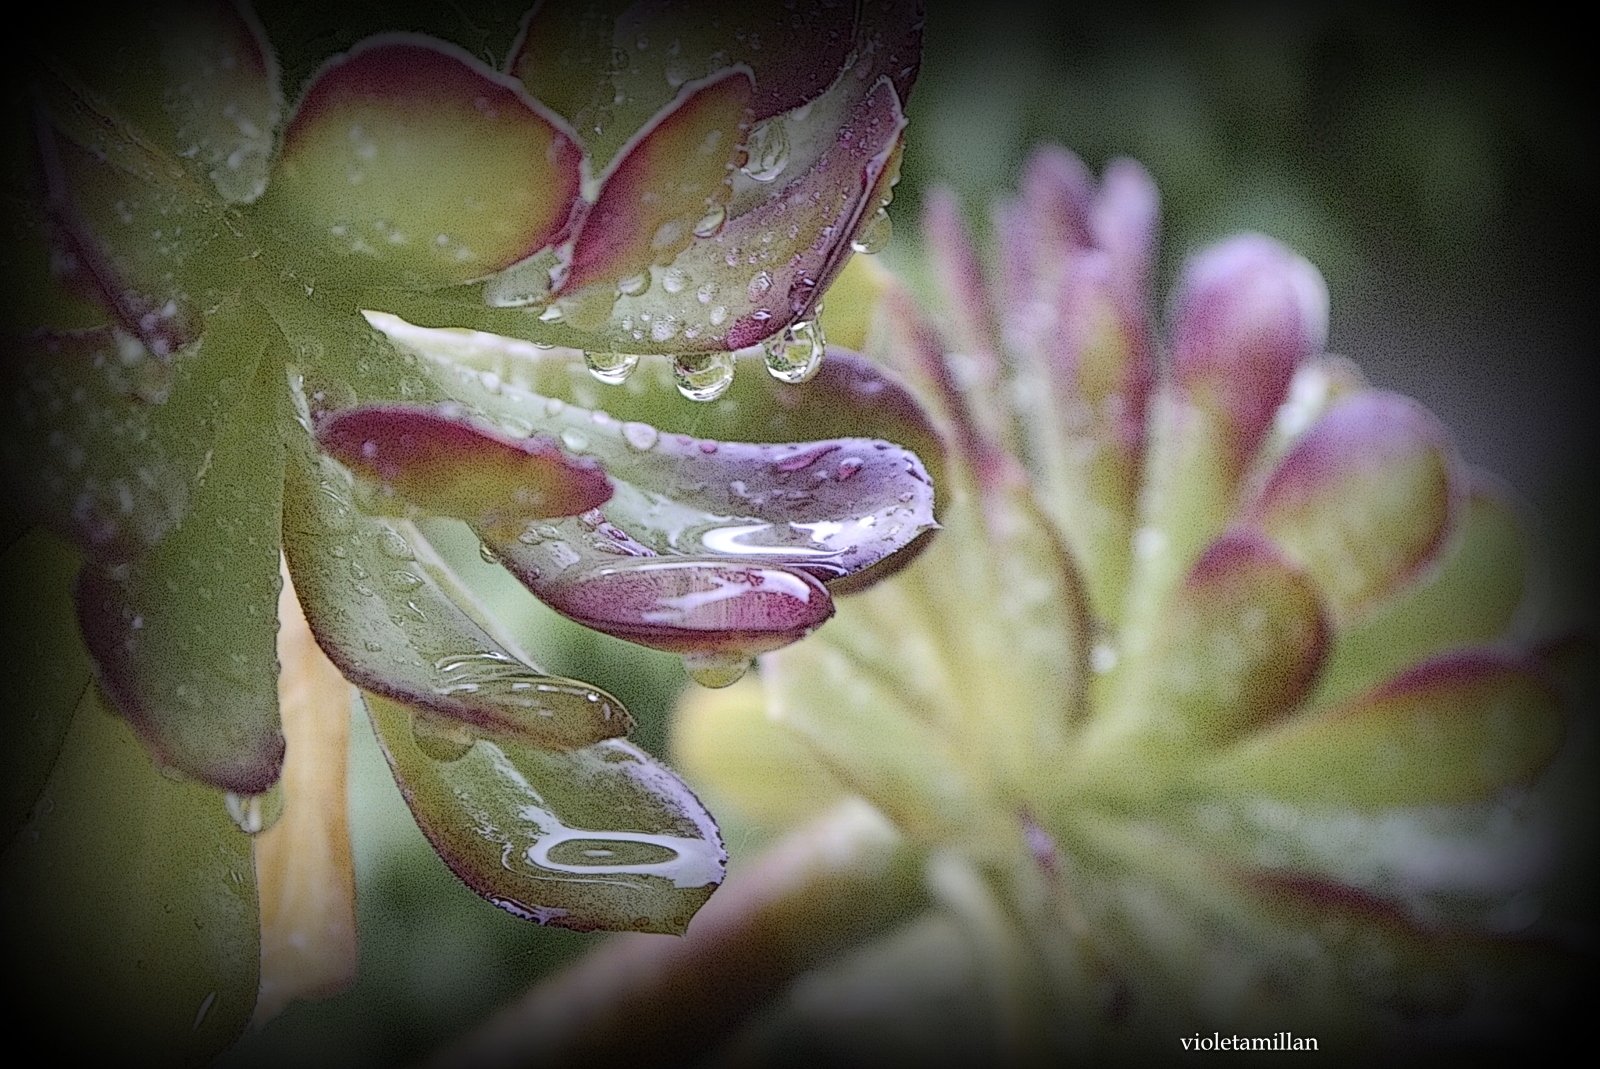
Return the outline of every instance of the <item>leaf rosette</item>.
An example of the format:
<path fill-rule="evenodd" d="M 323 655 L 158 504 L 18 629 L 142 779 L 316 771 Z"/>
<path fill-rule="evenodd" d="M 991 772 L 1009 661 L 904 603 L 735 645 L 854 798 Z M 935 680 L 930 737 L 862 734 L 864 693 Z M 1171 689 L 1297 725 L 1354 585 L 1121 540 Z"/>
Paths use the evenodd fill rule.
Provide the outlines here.
<path fill-rule="evenodd" d="M 6 348 L 7 571 L 45 627 L 8 633 L 11 687 L 36 710 L 8 796 L 14 831 L 69 854 L 98 818 L 87 801 L 45 812 L 95 748 L 115 750 L 119 777 L 134 739 L 185 790 L 174 795 L 151 769 L 151 806 L 225 790 L 232 820 L 188 822 L 117 855 L 132 876 L 190 835 L 236 853 L 229 828 L 264 831 L 287 801 L 275 785 L 296 757 L 285 643 L 306 626 L 323 655 L 359 690 L 417 823 L 464 882 L 512 912 L 564 927 L 680 931 L 722 878 L 724 854 L 714 822 L 673 771 L 625 740 L 632 717 L 609 693 L 544 671 L 478 599 L 429 534 L 462 525 L 535 596 L 578 624 L 683 656 L 696 678 L 725 685 L 755 656 L 803 638 L 834 614 L 834 594 L 870 585 L 934 528 L 932 479 L 916 455 L 937 437 L 903 387 L 856 355 L 827 348 L 816 323 L 823 294 L 853 252 L 880 242 L 921 42 L 917 5 L 488 4 L 395 13 L 403 32 L 363 8 L 186 1 L 45 18 L 6 83 L 5 227 L 13 242 Z M 156 1032 L 182 1015 L 194 1049 L 213 1050 L 251 1014 L 251 978 L 232 972 L 197 1017 L 187 995 L 149 1011 Z M 53 930 L 48 903 L 19 889 L 18 946 Z M 13 890 L 52 859 L 14 844 Z M 239 962 L 194 946 L 197 977 Z M 318 701 L 337 712 L 350 693 L 332 676 Z M 678 394 L 720 405 L 692 419 Z M 106 979 L 123 1002 L 135 968 Z M 731 386 L 738 362 L 771 370 Z M 158 930 L 157 918 L 139 914 L 128 930 Z M 86 723 L 104 705 L 118 721 Z"/>

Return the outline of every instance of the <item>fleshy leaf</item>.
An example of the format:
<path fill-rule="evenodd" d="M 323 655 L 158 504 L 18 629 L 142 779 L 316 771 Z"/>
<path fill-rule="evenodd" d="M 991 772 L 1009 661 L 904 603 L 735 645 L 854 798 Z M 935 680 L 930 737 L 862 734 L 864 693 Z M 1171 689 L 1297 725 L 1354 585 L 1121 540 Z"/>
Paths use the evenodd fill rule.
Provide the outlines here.
<path fill-rule="evenodd" d="M 63 74 L 53 71 L 35 121 L 37 148 L 44 177 L 47 212 L 54 226 L 56 247 L 52 266 L 69 286 L 100 304 L 109 316 L 141 340 L 153 355 L 164 359 L 199 336 L 203 310 L 219 301 L 230 289 L 244 255 L 235 229 L 213 196 L 186 173 L 175 158 L 141 138 Z"/>
<path fill-rule="evenodd" d="M 9 477 L 23 511 L 99 559 L 124 560 L 137 555 L 177 524 L 192 506 L 193 484 L 205 466 L 220 427 L 245 395 L 263 350 L 262 322 L 253 311 L 236 303 L 213 315 L 208 335 L 151 378 L 153 360 L 138 339 L 113 328 L 63 334 L 42 332 L 18 340 L 0 370 L 10 404 L 7 417 L 13 431 L 2 442 Z"/>
<path fill-rule="evenodd" d="M 570 451 L 599 460 L 616 489 L 604 515 L 632 538 L 654 553 L 709 557 L 798 568 L 830 581 L 857 573 L 884 560 L 932 527 L 933 486 L 917 455 L 884 441 L 848 438 L 790 444 L 727 442 L 660 432 L 654 425 L 582 409 L 461 368 L 443 354 L 426 355 L 422 367 L 468 411 L 477 412 L 518 433 L 553 433 Z M 905 394 L 880 376 L 846 362 L 819 387 L 818 380 L 782 392 L 779 398 L 807 404 L 812 390 L 825 390 L 817 408 L 840 407 L 827 415 L 797 407 L 787 418 L 778 410 L 779 425 L 807 433 L 832 429 L 877 402 L 885 409 L 875 420 L 887 431 L 925 443 L 937 440 Z M 716 428 L 736 433 L 751 429 L 773 387 L 758 386 Z M 637 388 L 600 395 L 603 403 L 648 404 L 647 382 Z M 557 387 L 566 373 L 557 367 L 548 373 Z"/>
<path fill-rule="evenodd" d="M 47 1060 L 80 1064 L 203 1064 L 233 1041 L 249 1020 L 257 995 L 258 928 L 250 839 L 231 822 L 217 793 L 199 784 L 173 781 L 158 773 L 125 722 L 105 710 L 92 687 L 78 706 L 60 756 L 30 819 L 0 857 L 0 952 L 14 1020 L 28 1020 Z M 93 1007 L 96 1026 L 84 1028 L 85 1007 Z"/>
<path fill-rule="evenodd" d="M 632 721 L 617 699 L 586 684 L 547 675 L 487 632 L 442 588 L 419 537 L 403 535 L 393 523 L 365 515 L 356 504 L 349 474 L 334 461 L 317 453 L 310 435 L 294 426 L 285 485 L 284 545 L 293 582 L 318 643 L 346 677 L 363 688 L 429 711 L 441 721 L 440 729 L 529 739 L 546 747 L 571 748 L 625 733 Z"/>
<path fill-rule="evenodd" d="M 1449 650 L 1489 643 L 1506 635 L 1521 605 L 1530 564 L 1530 547 L 1508 492 L 1474 471 L 1476 486 L 1470 491 L 1460 519 L 1434 566 L 1368 614 L 1337 634 L 1312 702 L 1319 705 L 1341 701 L 1410 664 Z"/>
<path fill-rule="evenodd" d="M 478 739 L 446 761 L 433 757 L 418 745 L 413 711 L 384 697 L 367 695 L 368 710 L 398 783 L 422 830 L 461 880 L 492 902 L 517 915 L 558 927 L 679 933 L 723 878 L 726 855 L 714 824 L 696 798 L 674 774 L 626 740 L 614 739 L 562 754 L 507 740 Z"/>
<path fill-rule="evenodd" d="M 1390 806 L 1464 803 L 1479 800 L 1502 787 L 1528 781 L 1557 751 L 1563 732 L 1560 699 L 1553 689 L 1516 663 L 1483 652 L 1444 656 L 1417 666 L 1379 689 L 1332 709 L 1299 717 L 1242 742 L 1202 770 L 1202 779 L 1226 795 L 1263 796 L 1297 805 L 1370 810 Z"/>
<path fill-rule="evenodd" d="M 285 748 L 278 715 L 276 641 L 283 454 L 276 425 L 284 391 L 282 368 L 265 360 L 249 389 L 250 401 L 220 433 L 185 519 L 142 557 L 117 571 L 91 562 L 79 576 L 76 592 L 79 622 L 109 704 L 128 720 L 159 762 L 216 787 L 247 795 L 264 793 L 278 778 Z"/>
<path fill-rule="evenodd" d="M 617 95 L 611 72 L 617 56 L 613 50 L 616 17 L 636 0 L 610 0 L 576 3 L 548 0 L 534 5 L 524 14 L 520 31 L 510 51 L 507 69 L 525 84 L 532 95 L 568 119 L 593 156 L 596 149 L 596 121 L 602 127 L 599 136 L 608 135 L 612 153 L 621 146 L 631 131 L 616 132 L 607 118 Z M 663 98 L 641 118 L 654 114 L 677 89 L 663 85 Z"/>
<path fill-rule="evenodd" d="M 1308 577 L 1285 562 L 1280 553 L 1259 535 L 1243 531 L 1226 534 L 1207 550 L 1175 593 L 1156 628 L 1145 671 L 1130 682 L 1113 717 L 1116 732 L 1138 731 L 1165 749 L 1193 744 L 1212 745 L 1266 724 L 1295 708 L 1315 679 L 1328 642 L 1328 630 L 1317 592 Z M 1093 735 L 1081 744 L 1087 753 L 1106 740 Z"/>
<path fill-rule="evenodd" d="M 1400 395 L 1368 391 L 1342 398 L 1295 444 L 1244 509 L 1246 521 L 1259 527 L 1314 578 L 1336 617 L 1352 618 L 1409 581 L 1435 556 L 1447 537 L 1456 511 L 1453 453 L 1443 426 L 1421 406 Z"/>
<path fill-rule="evenodd" d="M 505 540 L 515 538 L 533 521 L 581 513 L 602 505 L 613 494 L 607 478 L 592 461 L 569 459 L 551 439 L 536 437 L 515 439 L 462 418 L 447 405 L 436 408 L 390 405 L 355 408 L 332 414 L 317 424 L 317 441 L 324 450 L 358 474 L 376 483 L 374 504 L 461 518 Z"/>
<path fill-rule="evenodd" d="M 91 682 L 89 658 L 81 642 L 71 604 L 72 582 L 80 563 L 76 554 L 41 528 L 34 528 L 0 555 L 0 640 L 5 669 L 0 676 L 0 708 L 6 709 L 7 732 L 0 767 L 0 841 L 10 842 L 48 778 L 81 697 Z"/>
<path fill-rule="evenodd" d="M 652 265 L 669 263 L 696 239 L 696 227 L 714 210 L 721 211 L 730 194 L 730 179 L 747 130 L 753 85 L 748 70 L 730 69 L 685 86 L 672 106 L 639 132 L 602 178 L 598 199 L 586 215 L 573 246 L 569 269 L 559 289 L 566 318 L 581 329 L 598 327 L 610 313 L 618 284 L 650 270 Z"/>
<path fill-rule="evenodd" d="M 1257 449 L 1299 363 L 1319 351 L 1326 341 L 1329 300 L 1325 284 L 1314 266 L 1273 240 L 1259 235 L 1241 235 L 1205 249 L 1187 265 L 1173 301 L 1172 322 L 1173 370 L 1192 402 L 1226 420 L 1235 466 L 1242 466 Z"/>
<path fill-rule="evenodd" d="M 578 196 L 581 153 L 562 121 L 527 95 L 520 85 L 458 50 L 430 38 L 386 34 L 361 43 L 323 69 L 306 92 L 286 130 L 270 186 L 259 207 L 265 222 L 302 256 L 308 252 L 329 259 L 330 282 L 345 278 L 407 286 L 447 286 L 501 270 L 564 237 Z"/>
<path fill-rule="evenodd" d="M 121 5 L 87 13 L 76 9 L 39 13 L 56 24 L 39 35 L 51 53 L 67 62 L 96 94 L 122 108 L 126 119 L 152 142 L 175 154 L 193 174 L 211 185 L 230 203 L 249 203 L 263 190 L 283 104 L 273 49 L 247 6 L 220 0 L 165 0 L 157 4 Z"/>

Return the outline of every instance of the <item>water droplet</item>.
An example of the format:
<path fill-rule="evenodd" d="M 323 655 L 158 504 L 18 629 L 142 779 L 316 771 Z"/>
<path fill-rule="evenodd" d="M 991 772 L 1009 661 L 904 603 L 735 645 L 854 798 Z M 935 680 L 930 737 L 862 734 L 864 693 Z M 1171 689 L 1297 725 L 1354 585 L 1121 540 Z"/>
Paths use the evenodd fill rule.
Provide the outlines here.
<path fill-rule="evenodd" d="M 662 289 L 669 294 L 676 294 L 682 292 L 690 280 L 686 273 L 681 268 L 671 267 L 664 272 L 662 278 Z"/>
<path fill-rule="evenodd" d="M 796 323 L 763 344 L 765 363 L 770 374 L 780 381 L 792 384 L 802 383 L 813 377 L 820 368 L 825 352 L 825 341 L 820 324 L 815 321 L 803 321 Z"/>
<path fill-rule="evenodd" d="M 618 353 L 585 351 L 584 356 L 586 365 L 592 376 L 599 381 L 611 385 L 616 385 L 624 382 L 636 367 L 640 359 L 639 355 Z"/>
<path fill-rule="evenodd" d="M 880 207 L 860 227 L 851 243 L 851 247 L 855 252 L 870 255 L 879 253 L 891 242 L 893 231 L 892 223 L 885 209 Z"/>
<path fill-rule="evenodd" d="M 418 711 L 413 717 L 413 736 L 419 750 L 433 760 L 443 763 L 448 763 L 458 760 L 467 754 L 476 740 L 470 728 L 462 721 Z"/>
<path fill-rule="evenodd" d="M 380 552 L 392 559 L 400 561 L 414 560 L 414 555 L 407 542 L 400 534 L 392 529 L 384 528 L 377 533 L 375 541 Z"/>
<path fill-rule="evenodd" d="M 726 221 L 726 209 L 720 203 L 709 207 L 706 213 L 693 227 L 693 235 L 698 238 L 708 238 L 715 237 L 722 229 Z"/>
<path fill-rule="evenodd" d="M 673 368 L 675 382 L 679 391 L 685 398 L 695 401 L 711 401 L 721 396 L 732 383 L 735 367 L 733 355 L 727 352 L 710 352 L 697 354 L 685 354 L 675 357 Z"/>
<path fill-rule="evenodd" d="M 242 795 L 231 791 L 224 794 L 224 805 L 229 816 L 242 831 L 254 835 L 271 828 L 281 816 L 283 808 L 283 791 L 280 783 L 274 785 L 262 794 Z"/>
<path fill-rule="evenodd" d="M 480 558 L 487 564 L 497 565 L 501 563 L 501 560 L 497 553 L 486 543 L 480 542 L 478 547 Z"/>
<path fill-rule="evenodd" d="M 622 429 L 623 437 L 629 446 L 640 451 L 647 451 L 655 445 L 659 437 L 658 429 L 649 424 L 640 422 L 627 422 Z"/>
<path fill-rule="evenodd" d="M 741 679 L 752 663 L 752 658 L 744 654 L 735 652 L 703 652 L 686 654 L 683 659 L 686 671 L 698 684 L 710 688 L 726 687 Z"/>
<path fill-rule="evenodd" d="M 564 314 L 560 305 L 556 304 L 551 304 L 538 314 L 538 319 L 543 322 L 556 322 L 561 320 Z"/>
<path fill-rule="evenodd" d="M 766 271 L 758 271 L 750 280 L 747 286 L 747 296 L 752 303 L 758 302 L 771 290 L 773 281 L 770 273 Z"/>
<path fill-rule="evenodd" d="M 568 428 L 560 431 L 560 439 L 565 446 L 574 452 L 582 452 L 589 446 L 589 440 L 585 435 L 575 429 Z"/>
<path fill-rule="evenodd" d="M 397 592 L 406 593 L 423 585 L 423 579 L 415 573 L 402 569 L 396 569 L 385 574 L 385 584 Z"/>
<path fill-rule="evenodd" d="M 741 171 L 756 182 L 771 182 L 781 175 L 787 165 L 790 154 L 790 141 L 786 124 L 781 117 L 775 117 L 752 128 L 746 140 L 747 161 Z"/>
<path fill-rule="evenodd" d="M 860 457 L 848 457 L 840 462 L 836 471 L 836 479 L 841 482 L 846 481 L 852 477 L 860 470 L 864 463 Z"/>
<path fill-rule="evenodd" d="M 618 282 L 618 290 L 621 295 L 631 297 L 637 297 L 648 291 L 651 281 L 650 272 L 643 272 L 625 278 Z"/>

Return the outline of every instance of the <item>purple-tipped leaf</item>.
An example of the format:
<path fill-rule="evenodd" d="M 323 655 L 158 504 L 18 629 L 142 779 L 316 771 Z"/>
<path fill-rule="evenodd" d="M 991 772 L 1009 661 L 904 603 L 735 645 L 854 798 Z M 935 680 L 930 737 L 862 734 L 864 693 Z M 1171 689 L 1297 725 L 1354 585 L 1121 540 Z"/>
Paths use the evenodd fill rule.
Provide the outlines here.
<path fill-rule="evenodd" d="M 625 708 L 612 696 L 580 682 L 549 676 L 488 635 L 443 589 L 418 557 L 429 555 L 393 524 L 360 511 L 348 473 L 328 457 L 317 454 L 311 438 L 302 434 L 291 444 L 285 488 L 284 547 L 296 591 L 318 644 L 346 677 L 359 686 L 477 734 L 526 740 L 539 747 L 569 749 L 626 733 L 631 721 Z"/>
<path fill-rule="evenodd" d="M 749 122 L 753 82 L 747 70 L 729 69 L 684 87 L 675 103 L 639 132 L 618 156 L 602 180 L 599 196 L 585 217 L 574 243 L 567 273 L 560 288 L 567 316 L 579 327 L 600 325 L 609 314 L 618 284 L 671 261 L 696 239 L 696 229 L 711 212 L 722 212 L 730 193 L 730 182 Z"/>
<path fill-rule="evenodd" d="M 455 874 L 475 891 L 508 912 L 549 925 L 580 930 L 629 930 L 682 934 L 692 916 L 722 881 L 727 857 L 714 822 L 692 793 L 671 771 L 625 740 L 615 739 L 563 754 L 507 740 L 478 739 L 447 761 L 431 755 L 419 741 L 414 713 L 398 702 L 368 694 L 366 704 L 389 764 L 420 828 Z"/>
<path fill-rule="evenodd" d="M 258 206 L 264 223 L 285 242 L 328 262 L 330 278 L 417 287 L 453 285 L 501 270 L 566 237 L 579 196 L 581 152 L 563 120 L 529 97 L 521 85 L 459 50 L 431 38 L 395 34 L 370 38 L 324 67 L 307 90 L 288 125 L 266 197 Z"/>
<path fill-rule="evenodd" d="M 1258 235 L 1241 235 L 1205 249 L 1187 264 L 1173 301 L 1171 320 L 1174 374 L 1192 402 L 1226 421 L 1235 466 L 1243 466 L 1259 445 L 1299 363 L 1321 350 L 1327 336 L 1328 294 L 1319 272 L 1307 261 L 1271 239 Z"/>
<path fill-rule="evenodd" d="M 1296 707 L 1314 681 L 1330 638 L 1319 595 L 1308 577 L 1287 563 L 1276 549 L 1258 534 L 1237 530 L 1221 537 L 1203 554 L 1175 594 L 1156 631 L 1147 674 L 1149 694 L 1140 700 L 1172 720 L 1173 731 L 1192 732 L 1211 743 L 1265 725 Z"/>
<path fill-rule="evenodd" d="M 1455 458 L 1444 427 L 1428 411 L 1404 396 L 1366 390 L 1340 399 L 1296 442 L 1245 507 L 1246 520 L 1263 531 L 1313 577 L 1337 617 L 1348 618 L 1361 613 L 1414 578 L 1444 544 L 1456 512 Z"/>
<path fill-rule="evenodd" d="M 278 402 L 284 390 L 281 367 L 266 361 L 247 388 L 256 395 L 222 430 L 193 489 L 194 497 L 182 521 L 141 558 L 115 571 L 92 562 L 80 573 L 75 593 L 79 623 L 104 694 L 160 762 L 200 781 L 241 794 L 260 794 L 277 781 L 285 749 L 278 716 L 276 639 L 283 453 L 278 434 Z"/>
<path fill-rule="evenodd" d="M 1413 668 L 1391 682 L 1338 707 L 1302 716 L 1241 742 L 1203 771 L 1203 778 L 1217 789 L 1243 798 L 1266 797 L 1306 808 L 1367 810 L 1410 805 L 1452 805 L 1478 801 L 1504 787 L 1528 782 L 1557 753 L 1563 734 L 1562 704 L 1556 691 L 1523 664 L 1494 653 L 1474 651 L 1443 656 Z"/>
<path fill-rule="evenodd" d="M 462 519 L 503 539 L 514 538 L 534 521 L 586 512 L 604 503 L 613 493 L 609 482 L 592 460 L 569 458 L 549 437 L 514 438 L 462 417 L 451 406 L 377 405 L 339 411 L 319 422 L 316 439 L 324 451 L 376 485 L 376 503 L 403 511 L 410 509 Z"/>

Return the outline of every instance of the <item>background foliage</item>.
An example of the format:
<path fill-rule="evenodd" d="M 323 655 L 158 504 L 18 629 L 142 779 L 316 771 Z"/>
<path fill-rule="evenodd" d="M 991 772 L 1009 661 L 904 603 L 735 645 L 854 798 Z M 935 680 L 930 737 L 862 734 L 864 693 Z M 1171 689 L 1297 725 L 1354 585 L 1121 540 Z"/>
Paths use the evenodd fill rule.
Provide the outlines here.
<path fill-rule="evenodd" d="M 1594 337 L 1581 313 L 1595 291 L 1595 144 L 1579 70 L 1561 61 L 1563 28 L 1508 19 L 1492 24 L 1334 5 L 1146 7 L 931 3 L 922 76 L 912 99 L 904 178 L 891 211 L 899 233 L 884 259 L 916 282 L 920 271 L 914 223 L 923 193 L 936 181 L 953 185 L 981 230 L 990 200 L 1011 186 L 1029 145 L 1051 139 L 1077 152 L 1096 170 L 1115 155 L 1134 155 L 1150 168 L 1164 196 L 1163 281 L 1191 249 L 1239 228 L 1262 230 L 1295 246 L 1323 270 L 1332 294 L 1331 349 L 1356 359 L 1375 384 L 1414 395 L 1449 423 L 1468 460 L 1503 476 L 1538 508 L 1552 556 L 1548 588 L 1557 619 L 1594 626 L 1596 544 Z M 416 1059 L 593 942 L 593 937 L 536 928 L 500 912 L 457 885 L 414 827 L 363 723 L 353 738 L 352 830 L 356 840 L 362 955 L 357 985 L 337 1000 L 295 1006 L 222 1059 L 224 1065 L 391 1065 Z M 513 610 L 555 672 L 591 680 L 620 697 L 640 719 L 639 743 L 662 753 L 669 710 L 682 676 L 676 660 L 570 627 L 524 597 Z M 1590 873 L 1569 873 L 1574 912 Z M 736 866 L 750 843 L 730 841 Z"/>

